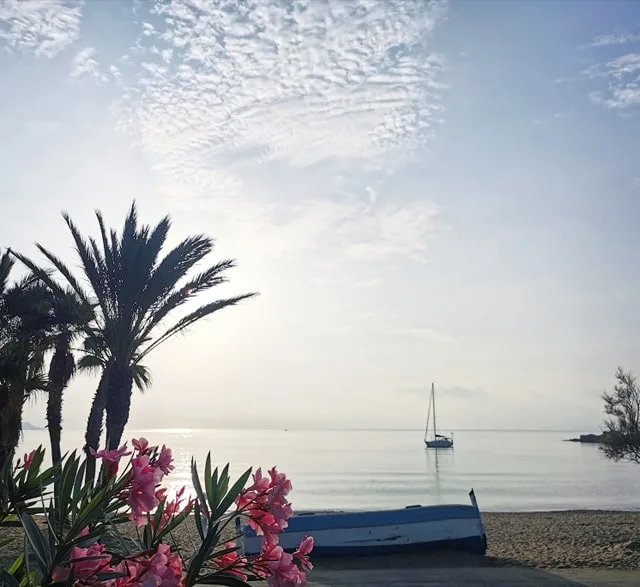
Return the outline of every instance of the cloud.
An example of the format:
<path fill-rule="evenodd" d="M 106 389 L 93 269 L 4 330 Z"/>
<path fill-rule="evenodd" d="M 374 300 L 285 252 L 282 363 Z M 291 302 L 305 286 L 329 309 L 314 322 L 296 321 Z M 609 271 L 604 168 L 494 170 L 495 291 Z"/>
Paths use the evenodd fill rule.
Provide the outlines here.
<path fill-rule="evenodd" d="M 436 393 L 438 397 L 452 398 L 457 399 L 483 399 L 489 397 L 489 395 L 484 389 L 478 388 L 472 388 L 460 386 L 449 386 L 451 387 L 440 388 L 436 388 Z M 430 386 L 419 386 L 421 387 L 409 388 L 403 388 L 399 390 L 401 392 L 422 395 L 428 395 L 431 389 Z"/>
<path fill-rule="evenodd" d="M 2 0 L 0 4 L 0 42 L 4 42 L 6 47 L 10 51 L 16 50 L 31 52 L 38 56 L 51 58 L 65 49 L 77 39 L 79 35 L 83 3 L 75 0 Z"/>
<path fill-rule="evenodd" d="M 221 2 L 200 3 L 178 0 L 171 3 L 160 2 L 153 5 L 154 25 L 144 21 L 135 53 L 143 59 L 139 69 L 139 81 L 122 105 L 123 126 L 138 136 L 151 151 L 165 158 L 176 152 L 197 159 L 206 147 L 209 157 L 234 155 L 260 162 L 281 159 L 292 165 L 305 166 L 333 158 L 386 158 L 422 142 L 429 135 L 441 112 L 439 78 L 443 60 L 426 49 L 426 39 L 444 15 L 444 3 L 419 0 L 399 2 L 297 2 L 292 5 L 275 0 L 258 3 L 250 10 L 236 4 L 233 11 L 225 10 Z M 185 128 L 198 129 L 186 134 Z"/>
<path fill-rule="evenodd" d="M 612 34 L 607 34 L 596 37 L 592 43 L 592 47 L 596 47 L 612 45 L 621 45 L 640 42 L 640 33 L 616 33 L 618 34 L 610 33 Z"/>
<path fill-rule="evenodd" d="M 152 3 L 147 15 L 138 9 L 140 29 L 136 43 L 118 63 L 123 95 L 112 107 L 119 128 L 126 133 L 148 154 L 154 169 L 162 178 L 163 190 L 180 205 L 197 210 L 210 209 L 238 226 L 234 233 L 260 234 L 279 252 L 307 250 L 321 246 L 338 247 L 349 259 L 382 259 L 397 255 L 422 259 L 438 213 L 435 205 L 423 199 L 399 198 L 403 203 L 392 206 L 384 201 L 380 188 L 363 179 L 356 198 L 352 193 L 327 199 L 306 194 L 293 205 L 283 197 L 253 196 L 245 182 L 256 174 L 278 169 L 278 176 L 326 163 L 357 176 L 391 172 L 415 154 L 430 138 L 441 121 L 444 59 L 429 48 L 432 32 L 446 16 L 446 2 L 418 0 L 372 2 L 357 0 L 329 2 L 264 0 L 250 9 L 239 3 L 232 3 L 233 11 L 220 1 L 202 2 L 178 0 Z M 327 179 L 325 191 L 334 187 Z"/>
<path fill-rule="evenodd" d="M 583 76 L 595 80 L 602 80 L 606 84 L 604 88 L 591 91 L 589 95 L 591 101 L 595 104 L 600 105 L 612 110 L 629 111 L 640 106 L 640 53 L 626 51 L 616 57 L 603 62 L 594 63 L 583 72 Z M 635 42 L 640 42 L 640 34 L 632 33 L 602 35 L 593 41 L 594 47 L 613 46 L 621 46 Z"/>
<path fill-rule="evenodd" d="M 105 74 L 101 72 L 98 62 L 95 58 L 95 49 L 91 47 L 87 47 L 76 54 L 72 61 L 71 78 L 76 79 L 90 78 L 99 83 L 107 82 L 109 78 Z"/>

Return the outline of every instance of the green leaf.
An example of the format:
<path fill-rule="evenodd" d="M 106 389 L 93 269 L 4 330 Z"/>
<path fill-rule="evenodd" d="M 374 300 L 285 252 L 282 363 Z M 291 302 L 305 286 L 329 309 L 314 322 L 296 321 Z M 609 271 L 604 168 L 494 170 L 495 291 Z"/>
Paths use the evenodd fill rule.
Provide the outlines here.
<path fill-rule="evenodd" d="M 224 468 L 220 476 L 220 480 L 218 486 L 218 490 L 221 497 L 227 493 L 229 485 L 230 478 L 229 473 L 229 464 L 227 463 Z"/>
<path fill-rule="evenodd" d="M 227 494 L 222 500 L 217 510 L 214 514 L 214 518 L 218 518 L 224 514 L 241 492 L 245 486 L 251 474 L 252 470 L 250 467 L 234 484 Z"/>
<path fill-rule="evenodd" d="M 201 485 L 197 469 L 197 465 L 195 459 L 192 458 L 191 466 L 192 472 L 192 480 L 197 496 L 198 500 L 205 510 L 205 513 L 208 523 L 210 520 L 209 512 L 207 506 L 207 501 Z"/>
<path fill-rule="evenodd" d="M 2 584 L 7 587 L 21 587 L 20 583 L 8 572 L 2 568 L 0 571 L 0 578 L 2 578 Z"/>
<path fill-rule="evenodd" d="M 15 575 L 21 568 L 24 564 L 24 554 L 20 554 L 15 560 L 11 566 L 8 570 L 8 571 L 11 575 Z"/>
<path fill-rule="evenodd" d="M 206 458 L 204 475 L 205 481 L 205 488 L 209 505 L 212 511 L 216 509 L 217 505 L 215 500 L 217 491 L 216 492 L 217 487 L 214 486 L 214 481 L 211 474 L 211 455 L 209 451 Z M 216 469 L 216 477 L 217 475 L 217 467 Z"/>
<path fill-rule="evenodd" d="M 75 537 L 86 527 L 91 525 L 95 521 L 99 519 L 104 512 L 104 508 L 107 495 L 107 487 L 97 492 L 88 503 L 80 510 L 74 523 L 67 534 L 68 537 Z"/>
<path fill-rule="evenodd" d="M 40 567 L 42 574 L 46 576 L 51 566 L 51 561 L 49 548 L 40 529 L 30 516 L 20 511 L 19 515 L 22 522 L 25 533 L 28 540 L 31 545 Z"/>
<path fill-rule="evenodd" d="M 194 512 L 196 527 L 201 540 L 205 539 L 204 529 L 202 521 L 202 514 L 200 509 L 197 503 L 195 505 Z"/>
<path fill-rule="evenodd" d="M 193 505 L 189 504 L 181 513 L 177 515 L 171 520 L 170 520 L 162 530 L 156 534 L 154 544 L 160 543 L 163 537 L 170 533 L 178 526 L 184 522 L 187 518 L 192 509 Z"/>

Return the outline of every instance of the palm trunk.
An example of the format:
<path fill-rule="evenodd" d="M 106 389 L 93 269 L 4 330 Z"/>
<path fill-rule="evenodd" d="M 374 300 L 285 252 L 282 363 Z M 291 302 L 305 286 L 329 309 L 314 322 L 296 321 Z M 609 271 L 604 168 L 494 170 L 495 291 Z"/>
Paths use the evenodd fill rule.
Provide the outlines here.
<path fill-rule="evenodd" d="M 49 390 L 47 404 L 47 426 L 50 438 L 52 461 L 54 465 L 61 461 L 61 433 L 63 393 L 73 375 L 75 368 L 74 358 L 69 349 L 70 335 L 66 332 L 58 338 L 49 368 Z"/>
<path fill-rule="evenodd" d="M 46 415 L 47 417 L 47 425 L 50 441 L 52 463 L 57 464 L 61 459 L 61 441 L 62 401 L 62 388 L 53 389 L 51 387 L 48 394 Z"/>
<path fill-rule="evenodd" d="M 86 454 L 87 471 L 86 472 L 86 481 L 94 480 L 95 470 L 95 459 L 91 453 L 91 449 L 97 451 L 99 447 L 106 404 L 109 375 L 109 367 L 105 367 L 102 374 L 98 387 L 94 395 L 86 430 L 84 450 Z"/>
<path fill-rule="evenodd" d="M 10 386 L 0 389 L 0 470 L 2 468 L 9 457 L 19 444 L 22 424 L 22 414 L 24 402 L 24 394 L 20 391 L 12 390 Z"/>
<path fill-rule="evenodd" d="M 118 363 L 114 365 L 109 381 L 106 407 L 107 419 L 107 446 L 108 450 L 114 450 L 118 448 L 124 432 L 129 416 L 133 384 L 132 368 L 127 364 Z"/>

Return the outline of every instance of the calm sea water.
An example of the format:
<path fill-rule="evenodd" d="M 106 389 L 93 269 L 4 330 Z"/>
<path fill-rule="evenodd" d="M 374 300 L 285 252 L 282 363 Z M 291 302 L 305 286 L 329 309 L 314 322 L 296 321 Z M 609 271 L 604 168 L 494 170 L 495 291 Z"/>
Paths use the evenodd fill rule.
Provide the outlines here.
<path fill-rule="evenodd" d="M 420 431 L 140 430 L 131 430 L 126 437 L 144 436 L 154 443 L 165 444 L 173 449 L 176 468 L 166 480 L 170 490 L 190 483 L 189 463 L 192 454 L 203 467 L 206 454 L 209 450 L 216 465 L 230 463 L 232 474 L 237 475 L 252 465 L 269 468 L 275 464 L 292 479 L 293 487 L 291 501 L 296 509 L 356 509 L 402 507 L 411 504 L 468 503 L 468 491 L 473 487 L 481 508 L 486 511 L 524 511 L 570 509 L 640 509 L 640 465 L 607 461 L 596 446 L 561 441 L 576 434 L 559 432 L 518 432 L 462 431 L 455 433 L 455 450 L 437 451 L 425 449 Z M 47 431 L 25 431 L 22 450 L 34 448 L 41 443 L 48 447 Z M 64 430 L 64 450 L 82 447 L 82 431 Z"/>

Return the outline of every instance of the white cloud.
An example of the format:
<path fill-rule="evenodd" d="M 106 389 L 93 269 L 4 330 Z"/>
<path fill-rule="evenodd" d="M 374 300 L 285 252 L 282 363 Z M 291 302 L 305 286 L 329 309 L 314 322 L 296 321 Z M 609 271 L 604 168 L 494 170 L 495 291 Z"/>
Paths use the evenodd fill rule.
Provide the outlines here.
<path fill-rule="evenodd" d="M 141 30 L 135 46 L 122 60 L 123 97 L 113 108 L 119 128 L 130 135 L 150 156 L 156 170 L 163 178 L 164 190 L 190 208 L 210 207 L 235 219 L 249 235 L 259 235 L 266 249 L 282 253 L 317 248 L 319 243 L 342 248 L 350 258 L 383 258 L 398 254 L 421 258 L 437 212 L 433 204 L 423 201 L 406 202 L 397 206 L 381 205 L 377 187 L 356 198 L 321 199 L 307 195 L 295 205 L 276 199 L 252 199 L 245 188 L 243 178 L 272 164 L 293 169 L 331 162 L 367 170 L 394 169 L 428 140 L 443 115 L 441 102 L 443 59 L 428 48 L 432 31 L 445 16 L 446 2 L 418 0 L 371 2 L 363 0 L 319 2 L 311 0 L 288 3 L 273 0 L 257 3 L 250 9 L 236 2 L 176 0 L 155 3 L 148 18 L 141 15 Z"/>
<path fill-rule="evenodd" d="M 592 46 L 597 47 L 611 45 L 622 45 L 631 43 L 640 42 L 640 33 L 612 33 L 599 36 L 594 39 Z"/>
<path fill-rule="evenodd" d="M 95 49 L 91 47 L 88 47 L 78 52 L 72 61 L 72 66 L 70 76 L 75 79 L 91 78 L 100 84 L 108 81 L 108 77 L 100 71 L 100 68 L 98 62 L 95 58 Z M 114 69 L 116 73 L 118 69 Z"/>
<path fill-rule="evenodd" d="M 602 81 L 606 86 L 590 92 L 589 96 L 593 103 L 611 109 L 622 111 L 628 111 L 640 106 L 640 52 L 631 52 L 627 50 L 614 58 L 592 64 L 582 72 L 584 76 L 595 81 Z M 616 33 L 603 35 L 596 38 L 592 44 L 596 47 L 611 46 L 621 46 L 640 41 L 640 33 Z"/>
<path fill-rule="evenodd" d="M 0 39 L 10 51 L 16 50 L 32 52 L 37 56 L 53 57 L 69 46 L 78 38 L 82 13 L 82 2 L 70 0 L 1 0 L 0 5 Z"/>

